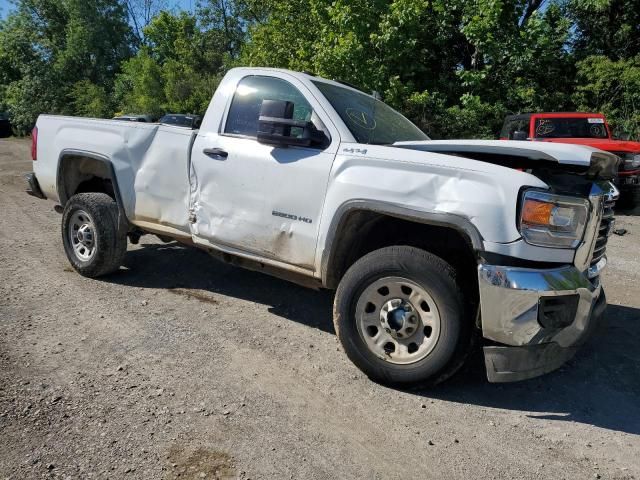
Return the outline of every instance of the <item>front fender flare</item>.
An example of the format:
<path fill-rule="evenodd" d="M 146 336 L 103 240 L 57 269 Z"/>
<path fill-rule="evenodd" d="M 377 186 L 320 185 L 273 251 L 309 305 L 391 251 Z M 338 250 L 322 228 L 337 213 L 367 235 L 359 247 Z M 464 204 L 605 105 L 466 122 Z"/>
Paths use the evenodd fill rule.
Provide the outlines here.
<path fill-rule="evenodd" d="M 451 228 L 468 237 L 474 250 L 479 251 L 484 251 L 484 242 L 480 233 L 473 223 L 466 217 L 452 213 L 423 211 L 407 207 L 396 203 L 363 199 L 355 199 L 343 203 L 336 212 L 330 224 L 324 245 L 321 261 L 321 272 L 323 285 L 327 284 L 330 265 L 334 255 L 336 238 L 341 222 L 349 213 L 359 210 L 364 210 L 424 224 Z"/>

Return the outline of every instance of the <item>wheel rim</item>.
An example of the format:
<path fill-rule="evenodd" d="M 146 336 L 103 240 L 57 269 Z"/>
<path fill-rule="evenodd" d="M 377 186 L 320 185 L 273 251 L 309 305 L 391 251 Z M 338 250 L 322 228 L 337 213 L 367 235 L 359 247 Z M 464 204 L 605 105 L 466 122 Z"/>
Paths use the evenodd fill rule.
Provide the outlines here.
<path fill-rule="evenodd" d="M 439 337 L 441 322 L 439 312 L 433 299 L 426 290 L 413 281 L 400 277 L 387 277 L 376 280 L 361 293 L 356 305 L 356 323 L 360 335 L 371 352 L 378 357 L 390 363 L 404 365 L 417 362 L 429 355 L 437 343 Z"/>
<path fill-rule="evenodd" d="M 78 259 L 85 262 L 91 259 L 95 253 L 97 245 L 95 234 L 96 229 L 92 219 L 84 210 L 77 210 L 72 215 L 69 224 L 68 232 L 71 244 L 75 254 Z"/>

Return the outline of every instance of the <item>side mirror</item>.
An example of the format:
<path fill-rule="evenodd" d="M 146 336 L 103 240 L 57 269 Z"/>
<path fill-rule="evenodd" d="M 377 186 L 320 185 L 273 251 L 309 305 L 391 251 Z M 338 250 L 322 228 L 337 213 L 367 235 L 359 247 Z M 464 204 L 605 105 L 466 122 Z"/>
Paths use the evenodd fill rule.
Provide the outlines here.
<path fill-rule="evenodd" d="M 257 133 L 257 140 L 261 143 L 282 146 L 294 145 L 299 146 L 308 146 L 312 143 L 311 126 L 311 122 L 293 120 L 294 106 L 292 102 L 276 100 L 263 100 L 260 111 Z M 292 129 L 302 129 L 302 136 L 292 136 Z"/>
<path fill-rule="evenodd" d="M 513 132 L 512 136 L 512 140 L 519 141 L 525 141 L 529 138 L 527 132 L 519 130 L 517 130 Z"/>

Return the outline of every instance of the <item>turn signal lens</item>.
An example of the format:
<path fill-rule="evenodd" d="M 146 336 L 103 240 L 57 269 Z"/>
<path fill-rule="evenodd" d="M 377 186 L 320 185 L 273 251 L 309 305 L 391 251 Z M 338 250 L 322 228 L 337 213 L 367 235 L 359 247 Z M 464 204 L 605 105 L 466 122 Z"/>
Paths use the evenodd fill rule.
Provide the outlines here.
<path fill-rule="evenodd" d="M 538 225 L 549 225 L 554 205 L 550 203 L 541 202 L 536 200 L 529 199 L 525 199 L 522 214 L 522 222 L 524 223 Z"/>
<path fill-rule="evenodd" d="M 576 248 L 582 240 L 588 217 L 589 205 L 587 199 L 557 195 L 541 191 L 531 190 L 524 193 L 522 202 L 519 229 L 524 239 L 530 244 L 540 246 L 558 248 Z"/>

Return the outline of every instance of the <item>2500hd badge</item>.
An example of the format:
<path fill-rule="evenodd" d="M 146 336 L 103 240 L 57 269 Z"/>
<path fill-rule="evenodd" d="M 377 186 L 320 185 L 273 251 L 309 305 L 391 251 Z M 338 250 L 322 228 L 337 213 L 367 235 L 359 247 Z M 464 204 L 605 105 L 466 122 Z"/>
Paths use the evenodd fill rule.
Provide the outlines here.
<path fill-rule="evenodd" d="M 300 217 L 296 215 L 281 212 L 277 211 L 273 210 L 271 215 L 275 216 L 289 219 L 295 221 L 301 221 L 309 224 L 313 223 L 312 219 L 305 217 Z"/>

